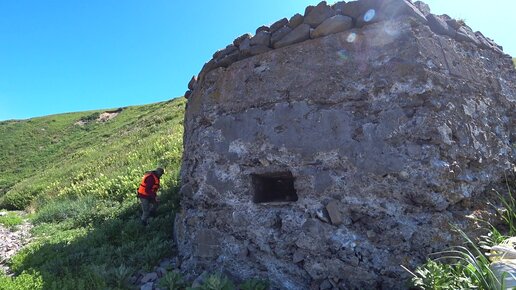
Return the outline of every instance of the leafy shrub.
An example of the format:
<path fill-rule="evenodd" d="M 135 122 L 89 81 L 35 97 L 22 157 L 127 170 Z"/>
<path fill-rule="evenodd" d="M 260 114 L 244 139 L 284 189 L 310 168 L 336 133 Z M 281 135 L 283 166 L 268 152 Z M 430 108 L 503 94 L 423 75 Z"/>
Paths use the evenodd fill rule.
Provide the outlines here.
<path fill-rule="evenodd" d="M 265 281 L 258 279 L 250 279 L 241 284 L 239 288 L 242 290 L 267 290 L 269 287 L 269 283 L 266 281 Z"/>
<path fill-rule="evenodd" d="M 15 228 L 14 227 L 23 223 L 23 219 L 15 213 L 14 212 L 10 212 L 6 214 L 8 215 L 0 216 L 0 224 L 2 224 L 7 227 L 11 229 Z"/>
<path fill-rule="evenodd" d="M 78 120 L 86 123 L 97 120 L 99 117 L 100 116 L 100 112 L 96 112 L 89 115 L 81 117 L 81 118 Z"/>
<path fill-rule="evenodd" d="M 108 284 L 113 287 L 117 289 L 124 289 L 128 288 L 128 279 L 132 274 L 134 271 L 134 269 L 123 264 L 122 265 L 112 268 L 107 272 L 108 280 Z"/>
<path fill-rule="evenodd" d="M 20 191 L 13 190 L 9 191 L 4 195 L 0 199 L 0 208 L 4 208 L 10 210 L 22 210 L 29 206 L 31 202 L 35 199 L 40 189 L 38 188 L 27 188 Z"/>
<path fill-rule="evenodd" d="M 235 285 L 226 277 L 220 274 L 212 274 L 198 287 L 193 288 L 190 290 L 233 290 L 235 289 Z"/>
<path fill-rule="evenodd" d="M 159 283 L 160 288 L 164 289 L 173 290 L 185 289 L 187 286 L 187 284 L 180 273 L 175 271 L 171 271 L 173 272 L 169 272 L 164 276 L 162 277 Z"/>
<path fill-rule="evenodd" d="M 57 222 L 61 222 L 67 219 L 75 219 L 82 215 L 86 215 L 97 214 L 91 210 L 95 209 L 97 204 L 97 200 L 93 197 L 85 197 L 77 199 L 67 198 L 60 198 L 52 200 L 39 209 L 35 215 L 33 220 L 36 224 L 45 222 L 48 223 Z"/>
<path fill-rule="evenodd" d="M 15 277 L 10 277 L 6 276 L 2 273 L 0 273 L 0 290 L 34 290 L 43 289 L 43 280 L 40 274 L 36 272 L 24 272 L 19 275 Z"/>
<path fill-rule="evenodd" d="M 472 289 L 476 288 L 470 278 L 463 273 L 462 266 L 437 262 L 433 260 L 427 260 L 427 262 L 415 270 L 415 273 L 411 273 L 413 277 L 411 281 L 413 286 L 422 289 Z"/>
<path fill-rule="evenodd" d="M 492 246 L 498 244 L 505 239 L 504 235 L 496 228 L 486 222 L 491 232 L 486 236 L 482 236 L 480 241 L 478 242 L 479 246 L 462 231 L 457 226 L 453 229 L 460 234 L 465 242 L 465 246 L 458 246 L 454 247 L 449 250 L 437 253 L 437 258 L 432 260 L 428 260 L 425 264 L 420 266 L 413 272 L 403 267 L 406 270 L 413 276 L 411 281 L 414 286 L 423 289 L 504 289 L 504 281 L 501 281 L 490 268 L 491 262 L 482 249 L 490 250 Z M 504 207 L 503 209 L 495 208 L 507 227 L 507 231 L 510 236 L 516 236 L 516 199 L 511 192 L 511 188 L 508 182 L 508 195 L 504 196 L 498 193 L 499 200 Z"/>

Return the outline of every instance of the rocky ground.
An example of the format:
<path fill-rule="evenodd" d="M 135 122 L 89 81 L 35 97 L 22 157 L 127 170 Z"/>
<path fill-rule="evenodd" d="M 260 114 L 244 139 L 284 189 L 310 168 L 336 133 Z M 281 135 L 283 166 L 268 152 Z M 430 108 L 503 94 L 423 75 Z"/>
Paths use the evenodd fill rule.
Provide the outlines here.
<path fill-rule="evenodd" d="M 8 275 L 12 274 L 6 262 L 15 254 L 25 245 L 31 240 L 30 230 L 32 226 L 29 222 L 25 220 L 21 225 L 16 226 L 13 228 L 8 228 L 0 224 L 0 269 Z"/>
<path fill-rule="evenodd" d="M 31 236 L 30 232 L 32 225 L 27 219 L 21 224 L 10 228 L 0 224 L 0 270 L 8 275 L 13 275 L 13 274 L 7 263 L 9 259 L 17 253 L 20 249 L 31 241 Z M 159 264 L 154 268 L 152 272 L 145 272 L 141 271 L 136 273 L 129 278 L 129 283 L 133 289 L 146 289 L 144 290 L 160 289 L 158 285 L 161 279 L 169 272 L 178 270 L 179 264 L 177 257 L 163 258 Z M 195 280 L 193 285 L 199 285 L 202 278 L 208 274 L 203 272 L 203 276 Z M 17 213 L 22 216 L 26 214 L 22 212 Z M 5 212 L 0 212 L 0 215 L 5 215 Z"/>
<path fill-rule="evenodd" d="M 130 283 L 135 289 L 147 290 L 160 289 L 158 285 L 159 285 L 161 278 L 167 274 L 167 272 L 177 270 L 179 265 L 177 258 L 166 258 L 161 260 L 159 265 L 155 267 L 153 272 L 140 272 L 136 273 L 128 279 Z"/>

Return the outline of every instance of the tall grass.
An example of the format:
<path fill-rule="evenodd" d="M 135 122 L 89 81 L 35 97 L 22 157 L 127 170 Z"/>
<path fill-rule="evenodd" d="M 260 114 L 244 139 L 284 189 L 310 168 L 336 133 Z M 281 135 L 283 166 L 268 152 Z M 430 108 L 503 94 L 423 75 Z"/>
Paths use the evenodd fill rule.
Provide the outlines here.
<path fill-rule="evenodd" d="M 120 202 L 130 193 L 134 192 L 134 182 L 141 177 L 141 172 L 154 168 L 158 165 L 177 172 L 178 158 L 181 154 L 183 113 L 185 103 L 184 99 L 177 99 L 172 101 L 143 106 L 125 108 L 117 117 L 109 121 L 101 123 L 94 121 L 85 125 L 76 125 L 77 121 L 93 113 L 89 112 L 57 115 L 20 121 L 0 122 L 0 135 L 8 137 L 0 140 L 0 208 L 15 209 L 24 209 L 30 206 L 37 206 L 57 196 L 81 196 L 96 195 L 107 198 L 115 198 Z"/>
<path fill-rule="evenodd" d="M 23 219 L 17 214 L 14 212 L 9 212 L 2 216 L 0 216 L 0 224 L 1 224 L 8 228 L 13 229 L 17 226 L 23 223 Z"/>
<path fill-rule="evenodd" d="M 465 241 L 465 246 L 456 246 L 448 250 L 436 253 L 432 256 L 436 257 L 428 261 L 413 272 L 404 267 L 413 277 L 411 282 L 416 288 L 425 289 L 504 289 L 504 287 L 490 267 L 490 261 L 481 248 L 476 245 L 463 231 L 455 227 L 455 231 L 459 232 Z"/>
<path fill-rule="evenodd" d="M 0 134 L 9 133 L 10 140 L 0 140 L 0 148 L 19 148 L 14 158 L 9 151 L 0 151 L 0 167 L 3 172 L 0 176 L 0 207 L 33 210 L 33 241 L 10 259 L 9 266 L 16 276 L 12 277 L 0 276 L 0 289 L 25 289 L 23 285 L 30 285 L 29 289 L 129 289 L 128 277 L 139 271 L 150 271 L 162 258 L 172 256 L 174 251 L 172 233 L 174 214 L 178 207 L 178 179 L 182 149 L 182 125 L 185 101 L 181 98 L 172 101 L 124 109 L 116 118 L 104 123 L 96 122 L 94 116 L 97 112 L 86 112 L 51 116 L 21 121 L 0 122 Z M 135 192 L 144 172 L 157 166 L 165 167 L 157 216 L 151 219 L 147 227 L 142 226 L 139 221 L 140 209 Z M 89 120 L 88 124 L 80 126 L 75 124 L 79 120 Z"/>
<path fill-rule="evenodd" d="M 486 222 L 487 227 L 491 230 L 487 236 L 482 236 L 478 242 L 473 241 L 469 236 L 457 227 L 453 225 L 453 229 L 458 232 L 463 239 L 464 245 L 452 247 L 451 249 L 433 254 L 432 258 L 412 272 L 408 269 L 402 266 L 407 271 L 412 275 L 411 285 L 420 289 L 484 289 L 488 290 L 502 289 L 506 289 L 506 277 L 510 276 L 510 273 L 497 273 L 492 270 L 491 263 L 500 255 L 495 252 L 502 247 L 496 246 L 508 238 L 506 235 L 511 236 L 516 236 L 516 199 L 508 182 L 507 185 L 508 195 L 503 195 L 497 192 L 498 199 L 504 208 L 494 207 L 500 218 L 506 225 L 505 235 L 498 229 Z"/>

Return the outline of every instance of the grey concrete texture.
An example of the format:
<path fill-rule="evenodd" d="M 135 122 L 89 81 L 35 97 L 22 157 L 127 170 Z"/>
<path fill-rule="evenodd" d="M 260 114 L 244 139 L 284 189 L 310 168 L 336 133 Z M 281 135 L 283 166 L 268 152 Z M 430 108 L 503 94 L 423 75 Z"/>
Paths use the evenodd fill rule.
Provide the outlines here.
<path fill-rule="evenodd" d="M 205 270 L 222 270 L 239 279 L 258 277 L 268 279 L 280 289 L 307 289 L 335 283 L 339 289 L 401 289 L 409 276 L 399 265 L 413 268 L 423 262 L 429 253 L 445 249 L 461 239 L 449 226 L 454 223 L 470 234 L 478 234 L 478 227 L 467 215 L 488 213 L 489 190 L 493 183 L 500 182 L 515 165 L 516 72 L 510 58 L 492 49 L 480 49 L 474 42 L 461 42 L 446 35 L 438 35 L 426 24 L 406 15 L 277 49 L 239 60 L 225 67 L 215 67 L 205 72 L 195 85 L 188 102 L 185 117 L 184 153 L 181 174 L 181 211 L 176 218 L 174 231 L 182 261 L 182 271 L 196 276 Z M 252 176 L 291 172 L 298 201 L 254 203 Z"/>
<path fill-rule="evenodd" d="M 305 15 L 296 14 L 288 20 L 284 18 L 273 23 L 270 27 L 265 25 L 257 28 L 255 41 L 258 46 L 252 49 L 252 54 L 249 46 L 239 47 L 243 36 L 238 37 L 227 47 L 216 52 L 211 60 L 206 63 L 199 74 L 199 79 L 202 80 L 206 73 L 219 67 L 227 67 L 238 60 L 267 52 L 271 49 L 278 49 L 289 45 L 293 45 L 307 40 L 320 37 L 350 29 L 359 28 L 381 21 L 393 21 L 401 17 L 410 17 L 415 21 L 428 26 L 437 34 L 448 36 L 459 41 L 470 42 L 483 49 L 491 49 L 503 55 L 503 49 L 492 40 L 478 32 L 474 32 L 463 22 L 452 19 L 447 15 L 435 15 L 431 13 L 429 6 L 420 1 L 413 3 L 408 0 L 361 0 L 348 2 L 342 1 L 329 5 L 324 0 L 315 6 L 308 6 L 305 11 Z M 353 22 L 337 25 L 334 21 L 324 23 L 336 15 L 350 17 Z M 307 36 L 306 28 L 294 30 L 303 23 L 311 28 Z M 270 33 L 270 41 L 268 41 L 263 32 Z M 185 93 L 189 98 L 192 89 L 188 88 L 190 92 Z"/>

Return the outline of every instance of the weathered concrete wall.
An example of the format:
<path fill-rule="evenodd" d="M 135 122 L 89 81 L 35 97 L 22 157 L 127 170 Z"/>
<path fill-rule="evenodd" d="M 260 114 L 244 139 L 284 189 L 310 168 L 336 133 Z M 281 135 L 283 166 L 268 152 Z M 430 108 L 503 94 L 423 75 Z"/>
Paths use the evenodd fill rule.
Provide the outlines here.
<path fill-rule="evenodd" d="M 446 15 L 437 15 L 430 13 L 430 7 L 421 1 L 413 3 L 407 0 L 362 0 L 346 2 L 342 0 L 329 6 L 324 0 L 316 6 L 307 6 L 304 15 L 296 14 L 289 19 L 285 18 L 279 20 L 269 26 L 258 27 L 254 36 L 248 33 L 239 36 L 232 43 L 214 53 L 212 59 L 205 64 L 198 76 L 194 76 L 188 84 L 188 89 L 185 93 L 185 97 L 189 98 L 196 86 L 196 82 L 203 79 L 206 73 L 218 67 L 228 67 L 234 62 L 279 48 L 336 33 L 362 27 L 369 24 L 392 19 L 403 15 L 412 17 L 417 21 L 427 26 L 435 33 L 462 42 L 468 42 L 479 48 L 492 50 L 503 55 L 503 48 L 495 43 L 492 39 L 486 37 L 479 31 L 475 32 L 462 21 L 455 20 Z"/>
<path fill-rule="evenodd" d="M 457 239 L 450 230 L 449 223 L 471 228 L 465 216 L 485 206 L 481 196 L 490 182 L 500 180 L 514 163 L 516 75 L 510 58 L 493 49 L 483 49 L 471 42 L 459 42 L 448 36 L 435 34 L 423 21 L 404 15 L 357 28 L 273 50 L 207 71 L 194 84 L 186 109 L 183 165 L 181 175 L 182 212 L 176 218 L 175 231 L 184 271 L 223 270 L 238 278 L 262 277 L 285 289 L 306 289 L 311 286 L 370 289 L 377 288 L 400 288 L 407 275 L 398 265 L 414 266 L 422 262 L 428 253 L 445 248 Z M 292 173 L 298 201 L 253 203 L 252 175 L 287 171 Z"/>

